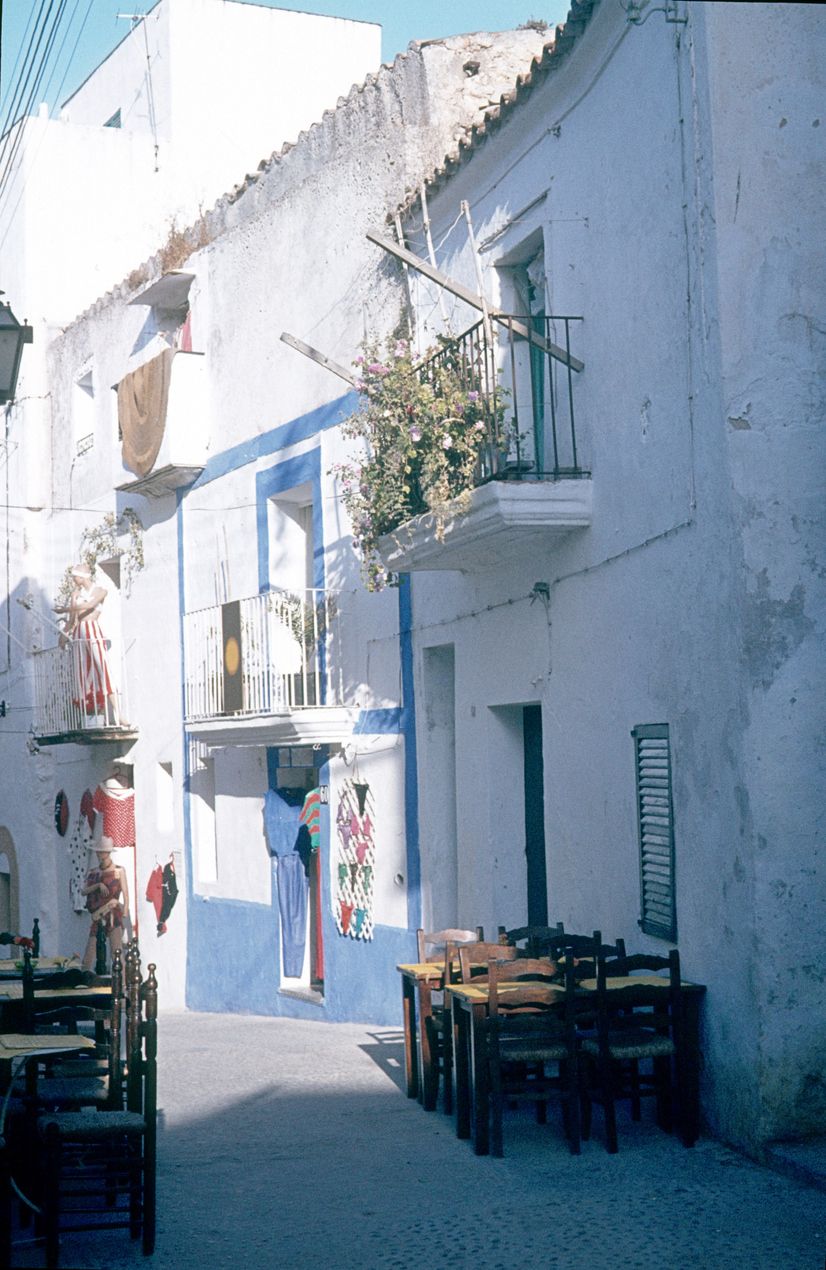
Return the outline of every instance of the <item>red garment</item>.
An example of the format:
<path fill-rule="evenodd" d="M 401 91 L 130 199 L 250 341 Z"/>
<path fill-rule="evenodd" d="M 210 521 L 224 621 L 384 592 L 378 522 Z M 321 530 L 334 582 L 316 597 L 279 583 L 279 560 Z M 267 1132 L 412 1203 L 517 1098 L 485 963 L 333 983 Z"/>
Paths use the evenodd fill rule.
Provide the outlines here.
<path fill-rule="evenodd" d="M 111 839 L 115 847 L 132 846 L 135 842 L 134 791 L 130 789 L 107 789 L 99 785 L 94 793 L 93 806 L 96 811 L 102 812 L 103 818 L 102 835 Z"/>
<path fill-rule="evenodd" d="M 159 865 L 155 865 L 146 884 L 146 897 L 155 909 L 155 921 L 160 923 L 160 907 L 164 900 L 164 871 Z"/>

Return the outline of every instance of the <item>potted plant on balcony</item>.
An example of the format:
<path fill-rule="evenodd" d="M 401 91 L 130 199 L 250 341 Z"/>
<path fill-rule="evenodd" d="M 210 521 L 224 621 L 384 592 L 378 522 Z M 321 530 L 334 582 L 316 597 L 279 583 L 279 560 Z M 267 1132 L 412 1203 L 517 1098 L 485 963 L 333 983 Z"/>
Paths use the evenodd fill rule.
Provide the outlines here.
<path fill-rule="evenodd" d="M 368 343 L 355 363 L 361 373 L 359 408 L 342 427 L 343 435 L 363 442 L 363 457 L 335 465 L 333 470 L 340 480 L 343 500 L 353 527 L 353 546 L 360 553 L 366 585 L 371 590 L 381 589 L 389 580 L 378 550 L 379 539 L 420 514 L 433 513 L 436 538 L 443 539 L 446 523 L 462 510 L 478 480 L 485 453 L 500 434 L 504 408 L 502 389 L 486 395 L 480 377 L 450 353 L 450 341 L 442 341 L 441 355 L 415 360 L 407 341 L 397 338 L 383 347 Z"/>

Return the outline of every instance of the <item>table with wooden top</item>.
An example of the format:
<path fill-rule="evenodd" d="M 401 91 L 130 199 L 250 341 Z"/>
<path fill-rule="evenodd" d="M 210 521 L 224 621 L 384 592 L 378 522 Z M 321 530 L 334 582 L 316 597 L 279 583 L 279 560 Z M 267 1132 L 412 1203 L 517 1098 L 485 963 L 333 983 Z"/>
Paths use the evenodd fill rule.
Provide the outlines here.
<path fill-rule="evenodd" d="M 480 1155 L 489 1153 L 489 1087 L 484 1022 L 488 1012 L 488 986 L 485 981 L 466 984 L 452 984 L 447 989 L 451 1000 L 454 1046 L 454 1066 L 456 1082 L 456 1131 L 459 1138 L 473 1138 L 475 1152 Z M 683 1005 L 682 1035 L 683 1048 L 680 1078 L 685 1104 L 683 1112 L 683 1139 L 687 1145 L 693 1145 L 699 1133 L 700 1003 L 706 990 L 703 985 L 683 982 L 681 994 Z M 657 975 L 633 975 L 606 980 L 609 991 L 634 986 L 649 985 L 669 990 L 669 980 Z M 551 1004 L 564 1001 L 564 986 L 556 988 L 538 980 L 537 987 Z M 517 983 L 499 985 L 499 996 L 531 984 L 523 979 Z M 596 979 L 584 979 L 579 984 L 580 991 L 596 996 Z"/>
<path fill-rule="evenodd" d="M 432 1060 L 424 1019 L 432 1012 L 432 992 L 441 990 L 444 976 L 444 960 L 424 963 L 407 963 L 396 965 L 402 979 L 402 1002 L 404 1031 L 406 1092 L 409 1098 L 422 1097 L 424 1084 L 423 1075 Z"/>
<path fill-rule="evenodd" d="M 79 1035 L 36 1035 L 16 1033 L 0 1035 L 0 1141 L 0 1265 L 7 1266 L 12 1262 L 11 1209 L 12 1179 L 12 1162 L 5 1138 L 5 1117 L 15 1073 L 14 1062 L 25 1062 L 27 1066 L 27 1085 L 30 1091 L 36 1075 L 29 1075 L 33 1068 L 30 1060 L 76 1052 L 94 1047 L 95 1043 L 91 1038 Z"/>

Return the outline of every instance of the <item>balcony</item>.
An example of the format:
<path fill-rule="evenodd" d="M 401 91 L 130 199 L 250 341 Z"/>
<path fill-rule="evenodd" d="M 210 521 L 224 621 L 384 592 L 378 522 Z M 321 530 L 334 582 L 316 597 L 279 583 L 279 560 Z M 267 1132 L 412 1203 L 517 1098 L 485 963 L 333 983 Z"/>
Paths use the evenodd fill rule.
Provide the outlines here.
<path fill-rule="evenodd" d="M 200 353 L 177 351 L 172 359 L 165 416 L 162 408 L 153 416 L 154 405 L 146 407 L 149 426 L 163 429 L 160 446 L 149 470 L 139 476 L 121 461 L 115 480 L 117 491 L 159 497 L 192 483 L 202 471 L 206 462 L 209 445 L 207 398 L 207 368 L 205 356 Z M 141 388 L 138 384 L 134 393 L 139 399 Z"/>
<path fill-rule="evenodd" d="M 74 742 L 88 744 L 124 741 L 131 743 L 138 733 L 128 722 L 128 707 L 123 686 L 125 680 L 121 651 L 116 641 L 94 641 L 74 639 L 64 646 L 34 652 L 35 708 L 34 734 L 38 744 L 45 745 Z"/>
<path fill-rule="evenodd" d="M 476 571 L 512 559 L 515 553 L 541 552 L 572 532 L 590 526 L 592 502 L 591 474 L 581 463 L 575 417 L 575 377 L 584 367 L 571 350 L 572 333 L 582 319 L 570 316 L 508 316 L 497 313 L 488 324 L 480 320 L 423 364 L 420 373 L 437 387 L 442 368 L 459 373 L 464 389 L 478 395 L 487 428 L 475 475 L 475 485 L 468 495 L 449 505 L 445 516 L 424 513 L 398 527 L 378 541 L 383 564 L 392 571 L 443 570 Z"/>
<path fill-rule="evenodd" d="M 341 646 L 338 603 L 334 592 L 317 590 L 298 592 L 276 589 L 266 593 L 189 613 L 184 618 L 185 668 L 185 718 L 188 732 L 214 746 L 335 743 L 350 736 L 358 711 L 344 706 L 341 679 Z"/>

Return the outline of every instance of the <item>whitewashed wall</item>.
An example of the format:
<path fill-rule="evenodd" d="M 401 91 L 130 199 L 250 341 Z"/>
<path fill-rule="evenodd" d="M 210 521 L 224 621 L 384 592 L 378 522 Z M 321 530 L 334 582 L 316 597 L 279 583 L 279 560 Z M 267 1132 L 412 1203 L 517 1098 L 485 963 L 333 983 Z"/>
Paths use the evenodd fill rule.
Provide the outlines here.
<path fill-rule="evenodd" d="M 509 773 L 501 704 L 541 701 L 543 713 L 549 917 L 657 952 L 663 944 L 638 933 L 639 873 L 631 727 L 669 721 L 674 773 L 678 939 L 685 976 L 707 983 L 705 1105 L 717 1131 L 752 1148 L 771 1137 L 812 1132 L 823 1120 L 822 1084 L 817 1074 L 822 996 L 810 953 L 819 943 L 823 891 L 817 876 L 816 666 L 824 608 L 812 548 L 822 542 L 822 395 L 817 380 L 816 291 L 822 289 L 817 171 L 824 24 L 819 12 L 744 5 L 688 6 L 688 24 L 667 23 L 655 12 L 638 28 L 608 5 L 599 7 L 573 52 L 429 202 L 443 271 L 477 289 L 464 223 L 453 226 L 464 198 L 470 203 L 490 300 L 501 300 L 497 268 L 525 260 L 544 243 L 549 311 L 584 315 L 572 349 L 587 365 L 574 384 L 581 462 L 594 473 L 594 511 L 591 529 L 472 574 L 417 574 L 413 590 L 418 669 L 429 645 L 454 644 L 459 917 L 465 923 L 525 920 L 524 870 L 521 790 Z M 420 712 L 422 833 L 438 818 L 427 789 L 441 778 L 428 761 Z M 419 285 L 420 310 L 440 324 L 433 289 Z M 528 600 L 535 581 L 548 583 L 549 604 Z"/>

